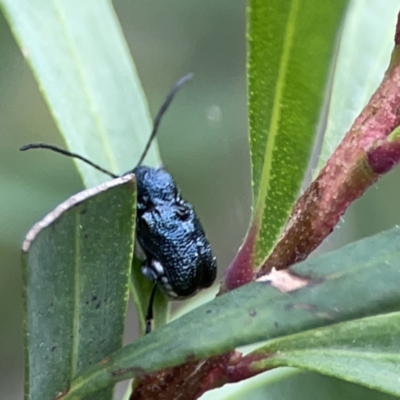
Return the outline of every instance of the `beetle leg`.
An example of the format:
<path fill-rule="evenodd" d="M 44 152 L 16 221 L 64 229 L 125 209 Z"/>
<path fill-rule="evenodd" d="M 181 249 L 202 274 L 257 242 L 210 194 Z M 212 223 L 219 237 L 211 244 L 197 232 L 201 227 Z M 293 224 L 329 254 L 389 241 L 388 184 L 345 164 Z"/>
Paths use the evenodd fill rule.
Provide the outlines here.
<path fill-rule="evenodd" d="M 146 315 L 146 325 L 145 334 L 146 334 L 150 333 L 152 328 L 153 312 L 153 305 L 156 291 L 157 287 L 157 283 L 155 283 L 151 292 L 151 293 L 147 310 Z"/>

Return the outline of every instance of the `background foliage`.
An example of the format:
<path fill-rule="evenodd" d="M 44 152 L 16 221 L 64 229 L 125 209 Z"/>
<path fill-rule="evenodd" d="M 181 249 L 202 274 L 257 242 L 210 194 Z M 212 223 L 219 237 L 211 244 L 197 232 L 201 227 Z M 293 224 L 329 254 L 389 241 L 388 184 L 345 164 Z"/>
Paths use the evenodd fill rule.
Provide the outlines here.
<path fill-rule="evenodd" d="M 221 272 L 233 257 L 245 233 L 250 212 L 250 172 L 247 139 L 245 72 L 245 10 L 242 1 L 234 0 L 191 2 L 171 1 L 167 3 L 156 2 L 117 0 L 114 3 L 135 60 L 153 115 L 173 82 L 184 73 L 191 71 L 195 72 L 195 80 L 178 98 L 165 120 L 159 140 L 163 161 L 177 181 L 186 197 L 194 203 L 212 243 L 218 258 Z M 24 235 L 33 223 L 71 194 L 81 189 L 78 177 L 71 161 L 51 154 L 19 153 L 17 147 L 31 141 L 42 141 L 63 144 L 30 72 L 14 42 L 4 19 L 0 16 L 0 276 L 0 388 L 2 397 L 9 399 L 22 399 L 22 311 L 20 257 L 20 245 Z M 363 237 L 400 223 L 400 212 L 397 206 L 400 193 L 398 182 L 400 172 L 398 168 L 386 176 L 346 213 L 344 222 L 328 240 L 324 247 L 334 247 L 359 237 Z M 138 331 L 131 320 L 128 325 L 126 340 L 131 341 Z M 369 18 L 378 18 L 379 10 L 371 10 Z M 393 28 L 395 19 L 394 14 L 386 23 Z M 332 385 L 331 380 L 321 377 L 325 385 Z M 399 0 L 389 0 L 397 4 Z"/>

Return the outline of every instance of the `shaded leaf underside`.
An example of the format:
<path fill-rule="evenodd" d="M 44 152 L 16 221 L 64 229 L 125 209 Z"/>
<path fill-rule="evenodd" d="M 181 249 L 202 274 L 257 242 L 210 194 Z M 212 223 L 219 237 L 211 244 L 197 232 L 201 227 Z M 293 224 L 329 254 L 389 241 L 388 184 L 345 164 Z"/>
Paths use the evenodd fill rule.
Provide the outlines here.
<path fill-rule="evenodd" d="M 121 346 L 129 287 L 128 283 L 132 258 L 135 221 L 135 186 L 132 174 L 77 194 L 62 204 L 32 228 L 25 241 L 23 261 L 25 305 L 26 396 L 31 400 L 50 400 L 67 388 L 72 380 L 83 371 L 117 349 Z M 111 399 L 112 387 L 97 393 L 93 399 Z"/>

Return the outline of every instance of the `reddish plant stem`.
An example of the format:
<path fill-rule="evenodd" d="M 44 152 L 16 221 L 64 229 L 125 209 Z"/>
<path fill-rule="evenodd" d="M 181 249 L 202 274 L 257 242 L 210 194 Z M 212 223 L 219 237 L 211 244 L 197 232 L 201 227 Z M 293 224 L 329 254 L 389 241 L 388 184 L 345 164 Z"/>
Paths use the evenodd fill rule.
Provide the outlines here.
<path fill-rule="evenodd" d="M 129 400 L 146 400 L 150 399 L 167 400 L 186 400 L 197 399 L 206 391 L 220 387 L 227 383 L 237 382 L 246 379 L 265 371 L 258 369 L 252 369 L 252 363 L 266 357 L 257 355 L 242 357 L 240 353 L 233 351 L 224 355 L 213 357 L 203 361 L 190 362 L 183 365 L 168 369 L 163 370 L 151 375 L 146 376 L 137 383 Z"/>
<path fill-rule="evenodd" d="M 400 162 L 400 141 L 391 141 L 386 138 L 400 125 L 400 66 L 393 66 L 388 71 L 382 83 L 353 125 L 318 176 L 297 202 L 282 236 L 273 251 L 259 271 L 258 276 L 269 273 L 272 268 L 283 269 L 306 258 L 331 232 L 349 205 L 366 191 L 368 187 L 377 181 L 381 175 L 387 172 Z"/>
<path fill-rule="evenodd" d="M 254 265 L 254 249 L 256 242 L 259 227 L 254 222 L 246 237 L 245 241 L 228 268 L 225 273 L 225 275 L 221 283 L 219 294 L 221 294 L 234 289 L 253 280 L 254 276 L 253 263 Z"/>

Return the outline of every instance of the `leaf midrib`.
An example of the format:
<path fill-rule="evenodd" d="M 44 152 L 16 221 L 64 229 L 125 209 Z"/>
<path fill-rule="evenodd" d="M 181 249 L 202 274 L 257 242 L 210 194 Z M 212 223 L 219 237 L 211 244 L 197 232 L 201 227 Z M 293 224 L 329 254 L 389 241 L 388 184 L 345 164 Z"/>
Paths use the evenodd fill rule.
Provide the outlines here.
<path fill-rule="evenodd" d="M 95 106 L 95 102 L 91 95 L 90 91 L 87 86 L 83 71 L 82 65 L 73 44 L 73 41 L 70 36 L 60 7 L 57 0 L 52 0 L 56 15 L 59 21 L 65 36 L 67 45 L 70 50 L 71 57 L 75 62 L 77 74 L 84 94 L 87 99 L 96 127 L 97 125 L 100 140 L 102 143 L 104 153 L 110 164 L 110 170 L 118 172 L 118 165 L 116 161 L 114 153 L 111 150 L 111 146 L 107 136 L 106 129 L 102 121 L 98 116 L 97 110 Z"/>
<path fill-rule="evenodd" d="M 74 252 L 75 256 L 74 269 L 74 293 L 73 316 L 73 326 L 72 336 L 71 366 L 71 381 L 76 377 L 77 369 L 78 354 L 79 338 L 79 319 L 80 289 L 80 271 L 81 267 L 80 240 L 80 213 L 77 211 L 75 221 L 75 235 Z"/>
<path fill-rule="evenodd" d="M 270 185 L 270 174 L 272 167 L 272 156 L 275 143 L 275 139 L 278 133 L 278 125 L 281 108 L 281 101 L 283 96 L 284 86 L 284 78 L 287 72 L 291 46 L 293 42 L 295 27 L 295 22 L 299 6 L 299 0 L 292 0 L 289 14 L 286 26 L 285 37 L 282 49 L 279 68 L 278 78 L 276 83 L 270 125 L 268 131 L 268 138 L 264 154 L 264 162 L 261 177 L 261 184 L 255 209 L 259 216 L 263 215 L 265 206 L 265 199 L 267 198 Z M 262 184 L 265 180 L 266 184 Z"/>

